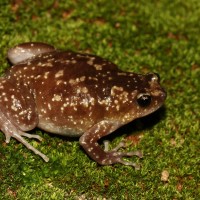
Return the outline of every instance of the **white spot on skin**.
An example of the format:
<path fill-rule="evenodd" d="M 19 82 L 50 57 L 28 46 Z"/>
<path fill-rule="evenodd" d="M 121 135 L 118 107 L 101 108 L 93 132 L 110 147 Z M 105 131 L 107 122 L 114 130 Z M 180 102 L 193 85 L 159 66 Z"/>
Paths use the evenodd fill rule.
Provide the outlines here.
<path fill-rule="evenodd" d="M 50 111 L 52 108 L 51 109 L 51 105 L 52 104 L 48 103 L 48 107 Z"/>
<path fill-rule="evenodd" d="M 17 111 L 18 110 L 13 104 L 11 107 L 12 110 Z"/>
<path fill-rule="evenodd" d="M 46 113 L 48 112 L 44 109 L 41 109 L 41 112 Z"/>
<path fill-rule="evenodd" d="M 71 62 L 72 64 L 76 64 L 78 62 L 76 60 L 72 60 Z"/>
<path fill-rule="evenodd" d="M 60 70 L 55 74 L 55 78 L 62 77 L 64 74 L 64 70 Z"/>
<path fill-rule="evenodd" d="M 89 60 L 88 59 L 87 64 L 92 65 L 93 65 L 93 60 Z"/>
<path fill-rule="evenodd" d="M 47 62 L 49 63 L 46 63 L 46 67 L 53 67 L 53 64 L 51 62 Z"/>
<path fill-rule="evenodd" d="M 41 78 L 41 75 L 38 75 L 34 78 L 37 79 Z"/>
<path fill-rule="evenodd" d="M 89 80 L 99 81 L 98 80 L 96 77 L 88 77 Z"/>
<path fill-rule="evenodd" d="M 36 65 L 38 66 L 42 66 L 42 63 L 40 62 Z"/>
<path fill-rule="evenodd" d="M 27 113 L 26 111 L 22 111 L 19 113 L 19 115 L 23 115 Z"/>
<path fill-rule="evenodd" d="M 88 93 L 88 89 L 85 87 L 83 87 L 81 91 L 84 93 Z"/>
<path fill-rule="evenodd" d="M 154 96 L 161 96 L 162 94 L 163 93 L 159 90 L 155 90 L 150 93 Z"/>
<path fill-rule="evenodd" d="M 60 95 L 54 94 L 54 98 L 53 96 L 52 101 L 61 101 L 62 99 L 62 97 Z"/>
<path fill-rule="evenodd" d="M 16 111 L 22 107 L 20 101 L 16 99 L 14 95 L 11 96 L 12 102 L 12 104 L 11 109 L 15 111 Z"/>
<path fill-rule="evenodd" d="M 91 105 L 93 105 L 94 107 L 95 103 L 95 99 L 92 97 L 90 97 L 90 101 Z"/>
<path fill-rule="evenodd" d="M 81 82 L 85 81 L 85 76 L 81 76 L 83 77 L 80 77 L 80 81 L 83 81 Z"/>
<path fill-rule="evenodd" d="M 118 91 L 122 92 L 124 90 L 123 87 L 113 86 L 111 89 L 111 96 L 113 96 L 117 95 L 116 92 Z"/>
<path fill-rule="evenodd" d="M 85 78 L 85 76 L 81 76 L 80 78 L 72 79 L 69 80 L 69 84 L 73 86 L 74 85 L 76 85 L 81 82 L 85 81 L 86 76 Z"/>
<path fill-rule="evenodd" d="M 76 80 L 72 79 L 70 79 L 69 82 L 70 85 L 73 85 L 77 84 Z"/>
<path fill-rule="evenodd" d="M 54 58 L 51 58 L 47 60 L 48 63 L 52 63 L 54 60 Z"/>
<path fill-rule="evenodd" d="M 87 99 L 83 99 L 80 103 L 81 105 L 82 103 L 84 107 L 88 107 L 89 105 L 89 103 Z"/>
<path fill-rule="evenodd" d="M 102 105 L 106 105 L 106 109 L 107 108 L 111 105 L 112 101 L 110 97 L 107 98 L 102 100 L 98 100 L 98 103 Z"/>
<path fill-rule="evenodd" d="M 92 65 L 94 64 L 95 57 L 90 57 L 88 61 L 87 60 L 87 64 Z"/>
<path fill-rule="evenodd" d="M 48 79 L 49 72 L 45 72 L 44 77 L 46 79 Z"/>
<path fill-rule="evenodd" d="M 127 73 L 123 72 L 118 72 L 117 75 L 122 76 L 127 76 Z"/>
<path fill-rule="evenodd" d="M 58 85 L 63 82 L 62 80 L 58 80 L 57 82 L 56 80 L 56 85 Z"/>
<path fill-rule="evenodd" d="M 114 103 L 117 104 L 120 102 L 118 100 L 114 100 Z"/>
<path fill-rule="evenodd" d="M 70 104 L 67 103 L 64 103 L 63 106 L 66 107 Z"/>
<path fill-rule="evenodd" d="M 96 64 L 94 66 L 96 70 L 102 70 L 102 65 Z"/>

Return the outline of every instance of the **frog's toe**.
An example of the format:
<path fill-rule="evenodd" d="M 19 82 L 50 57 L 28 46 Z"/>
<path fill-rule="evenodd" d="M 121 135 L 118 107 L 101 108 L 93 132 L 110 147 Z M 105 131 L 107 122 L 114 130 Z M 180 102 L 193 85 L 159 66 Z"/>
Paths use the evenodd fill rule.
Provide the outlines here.
<path fill-rule="evenodd" d="M 121 155 L 119 156 L 125 157 L 129 157 L 136 156 L 140 158 L 144 157 L 143 156 L 142 152 L 139 150 L 135 150 L 137 151 L 129 152 L 117 152 Z"/>
<path fill-rule="evenodd" d="M 127 146 L 127 142 L 126 144 L 125 140 L 123 140 L 114 148 L 110 150 L 109 149 L 109 141 L 107 140 L 105 140 L 103 141 L 104 145 L 104 151 L 107 152 L 116 152 L 121 148 L 126 148 Z M 121 155 L 126 157 L 137 156 L 140 158 L 144 157 L 143 156 L 142 152 L 139 150 L 132 152 L 123 152 L 125 153 L 121 152 L 117 152 Z"/>
<path fill-rule="evenodd" d="M 102 159 L 100 164 L 104 165 L 108 165 L 116 163 L 120 163 L 124 165 L 131 166 L 132 166 L 137 170 L 141 169 L 140 168 L 140 165 L 137 164 L 133 162 L 123 160 L 124 157 L 128 157 L 137 156 L 140 158 L 142 158 L 142 153 L 141 151 L 125 152 L 119 152 L 115 151 L 111 150 L 113 151 L 106 152 L 106 156 Z"/>
<path fill-rule="evenodd" d="M 33 138 L 38 140 L 41 141 L 44 139 L 38 135 L 25 133 L 25 132 L 20 131 L 19 134 L 22 136 L 29 138 Z"/>
<path fill-rule="evenodd" d="M 122 159 L 120 159 L 119 162 L 120 163 L 124 165 L 131 166 L 135 168 L 135 170 L 140 170 L 140 168 L 141 168 L 139 164 L 132 162 L 126 161 Z"/>
<path fill-rule="evenodd" d="M 136 156 L 140 158 L 144 157 L 143 156 L 141 151 L 137 150 L 138 151 L 126 152 L 116 152 L 116 156 L 119 164 L 120 163 L 126 165 L 132 166 L 136 168 L 134 169 L 138 169 L 140 168 L 139 165 L 132 162 L 123 160 L 124 157 L 129 157 Z"/>
<path fill-rule="evenodd" d="M 111 150 L 110 151 L 117 151 L 121 148 L 127 147 L 127 146 L 124 140 L 122 140 L 116 147 Z M 104 140 L 103 142 L 104 146 L 104 151 L 107 152 L 109 151 L 109 150 L 109 146 L 110 142 L 108 140 Z"/>

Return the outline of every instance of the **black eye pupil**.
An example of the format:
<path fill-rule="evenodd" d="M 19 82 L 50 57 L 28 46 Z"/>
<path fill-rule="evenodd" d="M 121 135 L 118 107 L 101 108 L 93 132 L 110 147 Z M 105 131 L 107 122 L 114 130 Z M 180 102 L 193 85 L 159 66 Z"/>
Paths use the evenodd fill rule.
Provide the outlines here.
<path fill-rule="evenodd" d="M 145 107 L 150 105 L 151 101 L 151 96 L 148 94 L 139 94 L 137 98 L 137 101 L 140 106 Z"/>

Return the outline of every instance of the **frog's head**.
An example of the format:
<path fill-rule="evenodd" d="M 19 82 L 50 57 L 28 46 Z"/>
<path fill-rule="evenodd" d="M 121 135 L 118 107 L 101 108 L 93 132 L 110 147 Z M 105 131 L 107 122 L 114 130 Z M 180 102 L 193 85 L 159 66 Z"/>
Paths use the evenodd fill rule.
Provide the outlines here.
<path fill-rule="evenodd" d="M 158 74 L 154 73 L 148 73 L 150 74 L 142 75 L 138 75 L 133 81 L 133 85 L 132 92 L 129 94 L 131 95 L 129 99 L 131 99 L 129 106 L 129 109 L 124 117 L 123 121 L 126 122 L 134 120 L 134 119 L 142 117 L 154 112 L 162 106 L 165 100 L 167 95 L 165 90 L 161 87 L 160 82 L 160 78 Z"/>

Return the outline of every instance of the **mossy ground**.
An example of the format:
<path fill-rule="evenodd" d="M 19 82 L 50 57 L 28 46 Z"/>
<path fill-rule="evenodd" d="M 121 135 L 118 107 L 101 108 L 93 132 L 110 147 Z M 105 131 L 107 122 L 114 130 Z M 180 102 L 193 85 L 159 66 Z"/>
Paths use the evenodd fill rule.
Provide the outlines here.
<path fill-rule="evenodd" d="M 19 43 L 31 41 L 42 41 L 53 45 L 60 49 L 68 49 L 96 54 L 110 60 L 119 65 L 121 69 L 142 73 L 155 71 L 160 74 L 161 80 L 168 93 L 168 97 L 163 108 L 144 119 L 138 120 L 119 130 L 115 136 L 111 137 L 113 147 L 124 137 L 133 144 L 129 146 L 129 150 L 140 149 L 144 152 L 144 159 L 131 158 L 142 165 L 141 170 L 136 171 L 132 168 L 118 164 L 111 166 L 98 166 L 94 161 L 90 160 L 80 147 L 77 140 L 49 135 L 37 129 L 32 132 L 36 132 L 44 138 L 43 143 L 28 140 L 42 152 L 48 155 L 50 159 L 49 163 L 45 163 L 37 156 L 13 139 L 6 145 L 4 135 L 0 133 L 0 199 L 103 199 L 180 199 L 195 200 L 200 199 L 200 133 L 199 129 L 200 107 L 200 0 L 182 0 L 144 0 L 138 1 L 134 0 L 118 1 L 108 0 L 86 1 L 42 0 L 38 1 L 26 0 L 1 0 L 0 5 L 0 45 L 1 53 L 0 57 L 1 75 L 9 65 L 6 58 L 6 51 L 11 47 Z M 161 180 L 161 175 L 165 171 L 170 174 L 166 181 Z"/>

